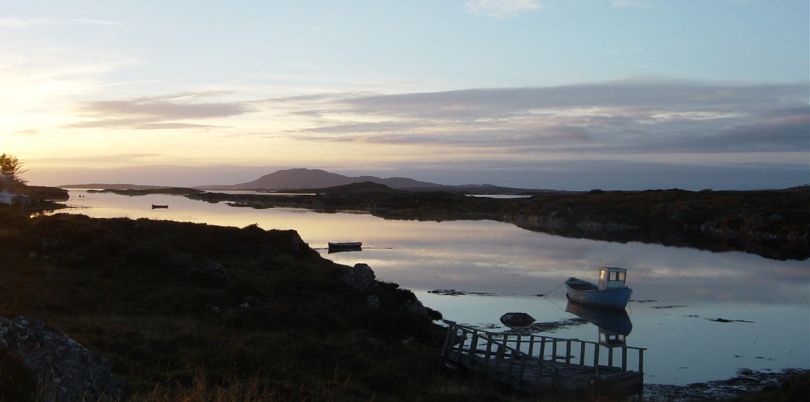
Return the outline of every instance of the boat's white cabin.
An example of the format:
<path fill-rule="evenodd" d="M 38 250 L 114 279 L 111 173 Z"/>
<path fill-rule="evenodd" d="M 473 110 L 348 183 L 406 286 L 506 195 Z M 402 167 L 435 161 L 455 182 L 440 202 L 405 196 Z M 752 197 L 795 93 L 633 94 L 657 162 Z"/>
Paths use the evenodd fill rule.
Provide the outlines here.
<path fill-rule="evenodd" d="M 606 289 L 623 288 L 627 286 L 625 284 L 626 280 L 626 269 L 617 267 L 601 267 L 599 271 L 599 289 L 602 290 Z"/>

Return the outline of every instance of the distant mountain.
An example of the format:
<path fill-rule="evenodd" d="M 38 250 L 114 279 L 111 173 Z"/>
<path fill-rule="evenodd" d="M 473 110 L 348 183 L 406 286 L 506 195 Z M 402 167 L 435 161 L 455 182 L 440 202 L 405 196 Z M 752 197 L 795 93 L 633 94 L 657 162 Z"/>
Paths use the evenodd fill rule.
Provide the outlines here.
<path fill-rule="evenodd" d="M 340 186 L 356 183 L 369 182 L 384 185 L 395 189 L 408 190 L 445 190 L 450 189 L 454 187 L 399 177 L 385 178 L 370 176 L 351 177 L 318 169 L 299 169 L 282 170 L 263 176 L 256 180 L 249 182 L 232 185 L 215 185 L 198 187 L 207 190 L 285 190 L 318 189 Z"/>
<path fill-rule="evenodd" d="M 318 169 L 297 168 L 277 171 L 263 176 L 253 181 L 230 185 L 209 185 L 195 187 L 200 190 L 211 190 L 215 191 L 228 190 L 290 191 L 314 190 L 360 183 L 373 183 L 389 187 L 396 190 L 417 191 L 445 191 L 472 194 L 532 194 L 546 192 L 559 192 L 551 190 L 538 190 L 503 187 L 487 184 L 445 185 L 415 180 L 410 178 L 398 177 L 382 178 L 374 176 L 347 176 Z M 90 183 L 88 184 L 75 184 L 60 186 L 62 188 L 77 188 L 127 190 L 145 190 L 166 189 L 168 186 L 155 186 L 147 185 Z M 368 189 L 362 186 L 351 190 Z"/>

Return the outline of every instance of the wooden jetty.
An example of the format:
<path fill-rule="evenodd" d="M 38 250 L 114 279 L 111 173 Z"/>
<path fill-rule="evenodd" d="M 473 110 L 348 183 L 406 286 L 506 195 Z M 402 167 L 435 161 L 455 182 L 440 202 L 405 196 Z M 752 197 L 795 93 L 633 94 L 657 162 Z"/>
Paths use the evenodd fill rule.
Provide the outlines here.
<path fill-rule="evenodd" d="M 540 394 L 550 392 L 576 392 L 601 391 L 625 394 L 638 394 L 643 386 L 643 364 L 645 348 L 632 347 L 624 345 L 610 346 L 596 342 L 527 334 L 491 332 L 457 324 L 451 321 L 444 321 L 449 325 L 442 349 L 442 358 L 447 362 L 464 367 L 471 372 L 478 373 L 520 391 L 532 394 Z"/>

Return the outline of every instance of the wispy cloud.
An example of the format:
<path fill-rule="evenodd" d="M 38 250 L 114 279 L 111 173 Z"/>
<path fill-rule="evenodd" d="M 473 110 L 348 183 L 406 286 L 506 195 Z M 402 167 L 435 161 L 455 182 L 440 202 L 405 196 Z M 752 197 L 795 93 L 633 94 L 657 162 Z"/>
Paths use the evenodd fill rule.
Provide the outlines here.
<path fill-rule="evenodd" d="M 80 105 L 79 113 L 84 116 L 85 120 L 69 124 L 66 128 L 98 128 L 103 127 L 145 129 L 168 129 L 201 128 L 212 127 L 212 125 L 196 123 L 197 120 L 235 116 L 251 112 L 255 110 L 247 101 L 210 102 L 204 100 L 224 93 L 220 92 L 202 91 L 200 92 L 188 92 L 152 97 L 144 97 L 122 100 L 106 100 L 86 102 Z"/>
<path fill-rule="evenodd" d="M 292 131 L 292 135 L 307 140 L 376 143 L 435 144 L 496 149 L 524 153 L 558 150 L 573 152 L 763 152 L 808 150 L 807 134 L 810 130 L 810 109 L 807 96 L 809 83 L 746 85 L 654 80 L 626 80 L 613 82 L 536 88 L 496 88 L 383 95 L 333 94 L 275 100 L 275 105 L 290 101 L 297 107 L 289 113 L 312 116 L 317 125 Z"/>
<path fill-rule="evenodd" d="M 535 0 L 468 0 L 465 4 L 466 11 L 471 14 L 496 18 L 500 19 L 514 17 L 521 14 L 538 10 L 543 7 Z"/>

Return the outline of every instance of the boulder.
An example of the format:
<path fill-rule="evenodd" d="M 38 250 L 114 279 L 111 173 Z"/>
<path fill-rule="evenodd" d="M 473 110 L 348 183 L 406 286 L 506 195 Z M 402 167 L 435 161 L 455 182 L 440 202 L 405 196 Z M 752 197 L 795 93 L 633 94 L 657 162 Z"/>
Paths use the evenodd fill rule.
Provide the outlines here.
<path fill-rule="evenodd" d="M 367 264 L 361 263 L 357 263 L 343 275 L 342 280 L 352 289 L 359 292 L 369 291 L 375 282 L 375 275 L 372 269 Z"/>
<path fill-rule="evenodd" d="M 519 312 L 510 312 L 503 314 L 500 318 L 501 323 L 511 328 L 514 327 L 526 327 L 530 325 L 535 322 L 535 319 L 527 313 Z"/>
<path fill-rule="evenodd" d="M 230 278 L 227 274 L 223 265 L 215 261 L 205 257 L 181 254 L 172 256 L 172 262 L 176 269 L 182 270 L 191 282 L 202 286 L 219 287 L 227 287 L 231 282 Z"/>
<path fill-rule="evenodd" d="M 379 310 L 381 306 L 381 302 L 378 296 L 374 295 L 370 295 L 366 297 L 366 304 L 370 310 Z"/>
<path fill-rule="evenodd" d="M 0 316 L 0 349 L 18 361 L 36 385 L 36 394 L 33 399 L 39 401 L 72 401 L 87 400 L 96 401 L 105 398 L 116 400 L 120 399 L 123 393 L 124 384 L 112 376 L 110 364 L 99 355 L 90 351 L 69 337 L 47 326 L 42 322 L 21 317 L 11 318 Z"/>

